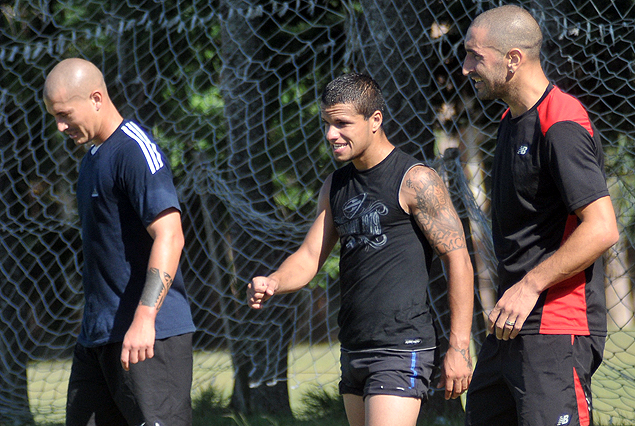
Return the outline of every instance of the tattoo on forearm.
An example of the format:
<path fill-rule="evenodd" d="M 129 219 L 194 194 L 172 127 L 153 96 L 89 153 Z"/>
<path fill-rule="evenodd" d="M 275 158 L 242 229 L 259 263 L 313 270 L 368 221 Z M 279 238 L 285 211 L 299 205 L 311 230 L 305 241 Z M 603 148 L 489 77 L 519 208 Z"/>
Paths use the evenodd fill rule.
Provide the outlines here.
<path fill-rule="evenodd" d="M 172 277 L 167 273 L 159 271 L 157 268 L 149 268 L 147 272 L 145 285 L 141 296 L 139 304 L 145 306 L 154 307 L 159 310 L 173 281 Z"/>
<path fill-rule="evenodd" d="M 472 368 L 472 360 L 470 356 L 469 349 L 460 349 L 451 345 L 450 344 L 450 349 L 451 349 L 460 354 L 466 362 L 469 367 Z"/>
<path fill-rule="evenodd" d="M 405 183 L 407 187 L 414 191 L 416 203 L 416 208 L 413 213 L 416 220 L 437 252 L 443 254 L 458 249 L 467 247 L 461 222 L 452 204 L 444 183 L 433 171 L 412 169 Z"/>

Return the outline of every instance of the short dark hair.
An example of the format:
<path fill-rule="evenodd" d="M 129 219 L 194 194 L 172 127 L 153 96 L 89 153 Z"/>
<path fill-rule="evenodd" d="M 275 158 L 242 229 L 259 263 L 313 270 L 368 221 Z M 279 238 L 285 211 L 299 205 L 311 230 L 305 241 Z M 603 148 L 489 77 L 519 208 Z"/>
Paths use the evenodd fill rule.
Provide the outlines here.
<path fill-rule="evenodd" d="M 506 5 L 487 10 L 476 17 L 470 26 L 487 29 L 487 36 L 489 41 L 495 49 L 504 55 L 514 48 L 522 48 L 535 60 L 539 60 L 543 38 L 541 30 L 539 25 L 535 18 L 526 10 L 518 6 L 512 5 Z"/>
<path fill-rule="evenodd" d="M 321 98 L 321 102 L 322 108 L 332 106 L 338 104 L 352 104 L 357 112 L 368 119 L 377 111 L 385 114 L 386 105 L 380 88 L 376 81 L 367 75 L 355 72 L 344 74 L 331 81 L 325 88 Z"/>

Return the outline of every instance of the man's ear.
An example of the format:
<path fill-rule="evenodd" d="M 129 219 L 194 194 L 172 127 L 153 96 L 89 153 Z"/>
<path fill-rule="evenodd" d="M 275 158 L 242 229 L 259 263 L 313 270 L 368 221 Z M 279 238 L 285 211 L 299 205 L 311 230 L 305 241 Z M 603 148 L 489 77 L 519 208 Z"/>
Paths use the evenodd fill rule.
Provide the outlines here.
<path fill-rule="evenodd" d="M 370 118 L 371 122 L 371 128 L 373 132 L 373 133 L 378 131 L 380 129 L 383 122 L 383 115 L 380 110 L 376 110 L 371 116 Z"/>
<path fill-rule="evenodd" d="M 525 56 L 523 51 L 517 48 L 513 48 L 507 53 L 508 70 L 513 73 L 516 71 L 523 61 Z"/>
<path fill-rule="evenodd" d="M 95 107 L 95 110 L 98 111 L 101 109 L 103 101 L 103 96 L 100 91 L 96 90 L 97 91 L 93 91 L 90 95 L 90 99 Z"/>

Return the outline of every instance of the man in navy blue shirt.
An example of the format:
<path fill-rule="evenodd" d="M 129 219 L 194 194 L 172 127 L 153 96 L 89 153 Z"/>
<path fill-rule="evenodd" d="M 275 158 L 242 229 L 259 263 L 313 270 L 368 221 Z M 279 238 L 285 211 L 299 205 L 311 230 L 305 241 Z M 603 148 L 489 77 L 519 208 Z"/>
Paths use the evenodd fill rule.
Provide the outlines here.
<path fill-rule="evenodd" d="M 109 97 L 103 75 L 95 65 L 83 59 L 73 58 L 58 63 L 47 76 L 44 89 L 44 101 L 48 112 L 55 117 L 58 129 L 80 145 L 92 144 L 81 163 L 77 189 L 78 212 L 81 220 L 84 261 L 83 280 L 85 303 L 81 329 L 74 354 L 67 401 L 67 425 L 191 425 L 192 335 L 194 327 L 179 264 L 184 241 L 181 225 L 180 208 L 167 159 L 149 135 L 135 122 L 123 119 Z"/>

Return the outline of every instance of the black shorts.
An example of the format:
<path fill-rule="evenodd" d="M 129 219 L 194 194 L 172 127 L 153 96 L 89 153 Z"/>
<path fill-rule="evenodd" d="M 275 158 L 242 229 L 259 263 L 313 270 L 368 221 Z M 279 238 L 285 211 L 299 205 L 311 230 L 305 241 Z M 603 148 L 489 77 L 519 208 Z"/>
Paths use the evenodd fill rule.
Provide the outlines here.
<path fill-rule="evenodd" d="M 85 426 L 89 425 L 104 426 L 137 426 L 143 424 L 155 426 L 192 425 L 191 395 L 192 373 L 193 362 L 192 355 L 192 333 L 155 341 L 154 357 L 130 366 L 130 371 L 125 371 L 120 363 L 122 343 L 116 343 L 90 348 L 77 344 L 75 348 L 68 388 L 66 422 L 66 426 Z"/>
<path fill-rule="evenodd" d="M 369 395 L 390 395 L 419 398 L 426 402 L 436 358 L 436 349 L 427 349 L 416 351 L 376 350 L 368 351 L 341 351 L 341 380 L 339 386 L 340 394 L 352 394 L 365 397 Z"/>
<path fill-rule="evenodd" d="M 468 390 L 466 404 L 466 426 L 532 426 L 536 425 L 587 426 L 593 424 L 591 416 L 591 377 L 601 363 L 605 341 L 605 337 L 561 335 L 521 335 L 506 341 L 496 339 L 494 335 L 489 335 L 480 352 L 471 383 Z"/>

